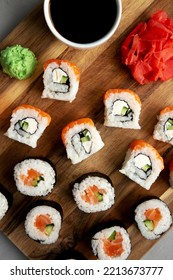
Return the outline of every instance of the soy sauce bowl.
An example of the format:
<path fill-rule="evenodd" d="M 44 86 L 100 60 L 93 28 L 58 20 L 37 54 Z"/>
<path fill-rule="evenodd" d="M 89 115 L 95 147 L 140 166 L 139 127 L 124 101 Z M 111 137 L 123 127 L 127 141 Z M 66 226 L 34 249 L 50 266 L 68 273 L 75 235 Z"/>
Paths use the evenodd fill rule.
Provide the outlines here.
<path fill-rule="evenodd" d="M 62 0 L 54 0 L 44 0 L 44 7 L 43 5 L 45 19 L 48 26 L 53 35 L 60 41 L 68 46 L 78 49 L 88 49 L 92 48 L 97 47 L 109 40 L 113 35 L 118 27 L 121 19 L 122 11 L 122 0 L 111 0 L 113 5 L 108 7 L 109 1 L 105 0 L 105 4 L 100 4 L 104 2 L 104 1 L 97 0 L 99 5 L 97 10 L 96 16 L 102 9 L 102 13 L 106 12 L 105 13 L 105 17 L 103 17 L 103 13 L 100 17 L 100 25 L 96 26 L 98 24 L 98 18 L 93 18 L 93 21 L 95 29 L 95 37 L 87 39 L 87 35 L 93 32 L 86 31 L 88 34 L 85 34 L 85 29 L 83 32 L 81 21 L 77 21 L 76 17 L 74 16 L 71 22 L 66 14 L 66 7 L 69 7 L 67 2 L 64 9 L 60 10 Z M 77 6 L 74 10 L 80 18 L 83 22 L 84 26 L 91 24 L 92 15 L 87 14 L 86 7 L 84 8 Z M 75 19 L 79 26 L 78 25 L 78 31 L 74 28 Z M 63 16 L 66 20 L 66 23 L 65 20 L 59 24 L 58 20 L 63 20 Z M 85 18 L 84 15 L 87 15 L 86 19 L 89 22 L 84 22 Z M 106 25 L 108 21 L 110 26 L 105 27 L 104 24 Z M 72 3 L 76 2 L 69 0 L 69 4 Z M 110 13 L 112 22 L 110 22 L 109 13 Z M 76 1 L 79 5 L 80 2 L 83 3 L 83 1 Z M 64 28 L 65 33 L 62 32 L 61 28 Z M 93 5 L 91 5 L 89 9 L 93 9 Z M 68 22 L 68 26 L 63 27 L 63 23 L 66 26 Z M 52 5 L 57 5 L 56 9 Z M 72 37 L 74 32 L 74 39 L 70 36 L 72 35 Z M 76 40 L 75 36 L 79 35 L 79 36 Z M 72 7 L 71 8 L 71 13 L 73 14 Z M 93 0 L 89 0 L 91 1 L 96 4 Z M 75 30 L 77 31 L 75 35 Z M 101 7 L 100 5 L 104 5 Z"/>

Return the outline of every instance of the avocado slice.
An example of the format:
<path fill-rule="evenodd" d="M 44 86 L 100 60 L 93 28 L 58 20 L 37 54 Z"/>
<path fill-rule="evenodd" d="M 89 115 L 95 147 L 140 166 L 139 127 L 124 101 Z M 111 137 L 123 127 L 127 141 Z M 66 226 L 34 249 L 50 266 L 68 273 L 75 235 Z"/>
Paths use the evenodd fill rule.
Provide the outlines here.
<path fill-rule="evenodd" d="M 152 220 L 147 219 L 147 220 L 144 221 L 145 226 L 149 229 L 147 230 L 153 231 L 154 229 L 154 224 Z"/>
<path fill-rule="evenodd" d="M 116 231 L 113 231 L 109 237 L 108 236 L 108 240 L 113 241 L 111 240 L 115 240 L 116 235 Z"/>
<path fill-rule="evenodd" d="M 90 137 L 88 136 L 83 136 L 85 137 L 81 137 L 81 142 L 83 143 L 89 141 L 90 141 Z"/>
<path fill-rule="evenodd" d="M 44 177 L 41 176 L 37 176 L 39 177 L 35 177 L 37 178 L 33 180 L 32 185 L 32 186 L 37 187 L 39 182 L 42 181 L 44 181 Z"/>
<path fill-rule="evenodd" d="M 44 231 L 46 235 L 50 236 L 51 232 L 53 231 L 54 225 L 53 223 L 51 224 L 46 225 L 45 231 Z"/>
<path fill-rule="evenodd" d="M 124 115 L 122 116 L 126 115 L 126 114 L 128 110 L 128 108 L 124 106 L 121 111 L 121 115 Z"/>
<path fill-rule="evenodd" d="M 20 121 L 19 124 L 22 129 L 26 131 L 27 130 L 29 125 L 28 122 L 24 121 Z"/>
<path fill-rule="evenodd" d="M 151 169 L 151 165 L 147 164 L 143 166 L 142 169 L 145 173 L 146 172 L 150 169 Z"/>
<path fill-rule="evenodd" d="M 64 74 L 61 78 L 60 83 L 65 84 L 67 82 L 68 78 L 68 76 L 64 76 Z"/>
<path fill-rule="evenodd" d="M 167 125 L 167 130 L 173 130 L 173 125 L 169 125 L 168 127 Z"/>
<path fill-rule="evenodd" d="M 168 121 L 172 126 L 173 124 L 173 119 L 168 119 Z"/>
<path fill-rule="evenodd" d="M 103 194 L 102 194 L 98 192 L 97 191 L 96 196 L 98 200 L 98 202 L 104 201 L 103 200 Z"/>

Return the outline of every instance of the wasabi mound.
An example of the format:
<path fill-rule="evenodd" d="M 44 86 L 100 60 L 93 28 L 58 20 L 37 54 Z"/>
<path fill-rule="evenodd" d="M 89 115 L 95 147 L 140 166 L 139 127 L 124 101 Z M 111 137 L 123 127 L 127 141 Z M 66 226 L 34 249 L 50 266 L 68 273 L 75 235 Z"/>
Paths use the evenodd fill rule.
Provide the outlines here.
<path fill-rule="evenodd" d="M 27 48 L 25 48 L 20 45 L 14 45 L 12 46 L 6 47 L 5 49 L 0 52 L 0 61 L 2 68 L 3 72 L 7 74 L 11 77 L 21 80 L 29 78 L 34 72 L 37 66 L 37 60 L 34 53 L 32 51 Z"/>

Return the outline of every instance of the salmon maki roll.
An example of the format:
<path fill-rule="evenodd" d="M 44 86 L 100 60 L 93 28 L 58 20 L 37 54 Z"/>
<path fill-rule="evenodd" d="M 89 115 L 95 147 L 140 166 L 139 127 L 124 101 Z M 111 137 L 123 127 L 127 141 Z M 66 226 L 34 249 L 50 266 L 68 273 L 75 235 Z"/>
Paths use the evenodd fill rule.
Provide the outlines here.
<path fill-rule="evenodd" d="M 101 149 L 104 145 L 104 144 L 99 133 L 96 128 L 93 122 L 90 118 L 82 118 L 71 122 L 64 127 L 61 134 L 62 140 L 63 143 L 66 149 L 67 155 L 67 156 L 72 162 L 74 164 L 78 163 L 87 158 Z"/>
<path fill-rule="evenodd" d="M 92 213 L 106 210 L 110 208 L 114 203 L 115 193 L 114 188 L 112 182 L 109 177 L 104 174 L 91 172 L 83 175 L 76 180 L 73 186 L 73 190 L 72 190 L 74 198 L 79 209 L 87 213 Z"/>
<path fill-rule="evenodd" d="M 13 110 L 10 122 L 10 126 L 5 135 L 12 139 L 30 146 L 34 149 L 37 145 L 37 141 L 41 136 L 48 125 L 50 124 L 51 118 L 49 114 L 33 106 L 26 104 L 24 104 L 17 107 Z"/>
<path fill-rule="evenodd" d="M 123 165 L 120 171 L 121 173 L 126 175 L 127 176 L 132 180 L 144 188 L 148 190 L 149 190 L 151 186 L 155 181 L 164 167 L 163 159 L 155 148 L 143 140 L 135 140 L 131 143 L 130 147 L 127 152 L 126 155 Z"/>
<path fill-rule="evenodd" d="M 131 244 L 129 236 L 127 232 L 123 227 L 117 226 L 112 226 L 114 227 L 107 228 L 102 230 L 98 232 L 93 236 L 91 241 L 91 245 L 94 255 L 95 255 L 101 260 L 123 260 L 127 259 L 131 251 Z"/>
<path fill-rule="evenodd" d="M 154 128 L 153 137 L 154 139 L 171 144 L 172 146 L 173 144 L 173 106 L 169 106 L 163 109 L 162 109 L 157 117 L 158 121 Z"/>
<path fill-rule="evenodd" d="M 162 233 L 166 232 L 170 227 L 172 223 L 172 216 L 170 211 L 166 203 L 159 199 L 150 199 L 138 205 L 135 210 L 135 220 L 140 231 L 143 236 L 147 239 L 156 239 L 160 237 Z"/>
<path fill-rule="evenodd" d="M 105 120 L 104 121 L 104 125 L 110 127 L 119 127 L 123 128 L 140 129 L 139 121 L 139 117 L 141 109 L 141 102 L 139 96 L 134 92 L 130 90 L 126 89 L 111 89 L 107 90 L 103 97 L 105 108 L 104 116 Z"/>
<path fill-rule="evenodd" d="M 44 73 L 43 77 L 44 89 L 42 94 L 42 98 L 49 98 L 63 101 L 67 101 L 72 102 L 76 97 L 76 95 L 78 91 L 79 86 L 80 74 L 78 67 L 73 63 L 69 61 L 65 60 L 53 59 L 49 59 L 51 60 L 46 61 L 44 65 Z"/>
<path fill-rule="evenodd" d="M 39 242 L 42 244 L 51 244 L 57 241 L 61 227 L 62 220 L 61 215 L 59 211 L 53 207 L 46 205 L 38 205 L 40 206 L 36 206 L 29 211 L 26 217 L 25 222 L 25 230 L 27 234 L 30 238 Z"/>
<path fill-rule="evenodd" d="M 39 159 L 26 159 L 16 164 L 14 168 L 14 178 L 16 185 L 17 188 L 22 194 L 32 196 L 44 196 L 51 192 L 54 186 L 56 180 L 55 179 L 56 176 L 54 168 L 47 161 Z"/>

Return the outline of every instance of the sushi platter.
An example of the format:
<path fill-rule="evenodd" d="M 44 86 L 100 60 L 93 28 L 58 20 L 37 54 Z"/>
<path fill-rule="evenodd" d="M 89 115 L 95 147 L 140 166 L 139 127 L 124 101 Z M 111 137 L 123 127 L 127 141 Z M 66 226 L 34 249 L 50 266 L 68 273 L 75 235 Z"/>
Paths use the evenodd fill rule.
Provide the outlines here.
<path fill-rule="evenodd" d="M 168 0 L 162 1 L 146 0 L 132 1 L 122 0 L 122 17 L 116 32 L 107 42 L 96 48 L 85 50 L 80 50 L 69 47 L 57 40 L 50 32 L 45 22 L 42 3 L 11 32 L 1 43 L 0 50 L 12 45 L 21 45 L 32 50 L 38 60 L 38 64 L 34 73 L 31 77 L 21 80 L 11 78 L 1 70 L 0 78 L 0 191 L 8 196 L 10 201 L 8 211 L 0 222 L 0 230 L 30 259 L 60 259 L 69 251 L 77 252 L 87 259 L 97 259 L 91 248 L 91 239 L 95 232 L 101 228 L 123 225 L 130 237 L 131 249 L 127 255 L 127 259 L 140 259 L 162 237 L 150 239 L 144 238 L 135 222 L 134 211 L 141 202 L 151 198 L 160 199 L 166 204 L 173 215 L 173 189 L 170 185 L 169 176 L 169 164 L 173 157 L 173 149 L 171 143 L 161 141 L 153 137 L 154 128 L 158 120 L 157 116 L 162 109 L 168 106 L 173 106 L 173 79 L 151 81 L 145 84 L 140 84 L 132 75 L 128 67 L 122 63 L 121 52 L 121 47 L 128 34 L 139 22 L 148 20 L 156 11 L 163 10 L 173 19 L 172 1 Z M 125 89 L 129 92 L 137 93 L 140 117 L 132 127 L 111 127 L 104 123 L 104 96 L 111 89 Z M 50 98 L 44 88 L 43 74 L 46 68 L 44 63 L 51 60 L 55 63 L 65 63 L 70 60 L 80 73 L 80 82 L 74 95 L 67 101 Z M 151 184 L 142 187 L 140 181 L 128 176 L 128 169 L 123 163 L 129 148 L 134 149 L 133 143 L 149 143 L 146 149 L 153 147 L 156 154 L 152 167 L 158 169 L 158 173 Z M 82 204 L 78 204 L 77 183 L 73 186 L 85 174 L 104 174 L 104 178 L 107 182 L 110 193 L 110 206 L 105 205 L 101 211 L 96 211 L 91 208 L 85 208 Z M 26 190 L 22 188 L 17 180 L 20 169 L 27 159 L 32 159 L 34 163 L 37 159 L 44 164 L 44 160 L 49 162 L 50 166 L 45 166 L 45 172 L 56 173 L 56 180 L 52 179 L 51 187 L 41 197 L 38 189 L 28 195 Z M 31 236 L 30 221 L 25 222 L 26 217 L 32 207 L 41 204 L 52 206 L 58 204 L 60 209 L 53 224 L 48 218 L 47 233 L 48 237 L 57 223 L 59 234 L 55 242 L 44 241 L 36 242 Z M 33 110 L 37 107 L 37 115 L 48 119 L 47 124 L 35 142 L 17 141 L 14 131 L 27 131 L 30 117 L 25 117 L 25 121 L 18 120 L 18 127 L 10 128 L 10 120 L 13 112 L 13 119 L 17 117 L 17 110 Z M 81 143 L 90 156 L 74 157 L 69 148 L 68 137 L 69 130 L 73 127 L 75 121 L 82 126 Z M 43 166 L 36 175 L 37 180 L 31 185 L 37 188 L 38 184 L 44 181 L 43 174 Z M 97 142 L 89 146 L 85 142 L 93 137 Z M 151 171 L 150 161 L 145 166 L 148 175 Z M 99 195 L 98 200 L 103 201 L 104 189 Z M 76 146 L 77 136 L 71 146 Z M 167 230 L 173 227 L 170 222 Z M 172 131 L 172 125 L 170 121 L 169 126 Z M 25 136 L 24 132 L 18 138 Z M 87 129 L 83 127 L 85 122 Z M 63 78 L 64 73 L 61 68 Z"/>

